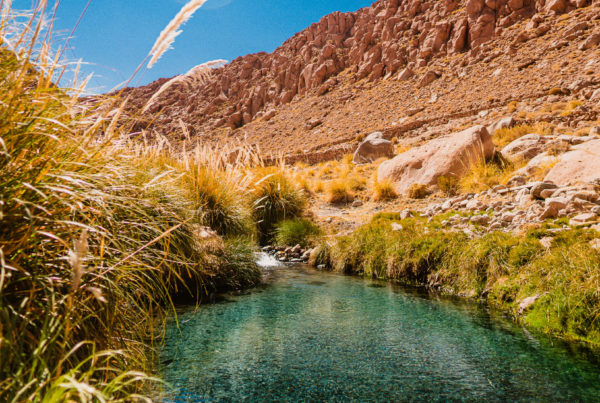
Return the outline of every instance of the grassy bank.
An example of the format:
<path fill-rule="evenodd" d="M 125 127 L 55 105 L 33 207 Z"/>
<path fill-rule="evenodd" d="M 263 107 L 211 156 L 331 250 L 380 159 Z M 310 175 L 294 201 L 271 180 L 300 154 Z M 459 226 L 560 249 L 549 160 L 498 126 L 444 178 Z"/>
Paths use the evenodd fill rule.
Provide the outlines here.
<path fill-rule="evenodd" d="M 460 231 L 452 232 L 442 229 L 441 223 L 452 212 L 429 221 L 424 218 L 411 218 L 403 220 L 396 214 L 379 214 L 368 224 L 361 227 L 352 234 L 321 245 L 313 255 L 312 264 L 325 264 L 333 271 L 392 280 L 407 284 L 426 285 L 447 293 L 473 298 L 479 298 L 513 314 L 518 320 L 530 327 L 560 336 L 600 344 L 600 251 L 591 247 L 590 241 L 599 235 L 596 231 L 588 229 L 574 229 L 558 232 L 549 224 L 540 225 L 520 234 L 494 232 L 471 238 Z M 522 300 L 534 296 L 540 296 L 529 309 L 519 313 L 519 306 Z M 542 246 L 540 238 L 554 237 L 549 248 Z M 392 231 L 392 222 L 401 225 L 403 230 Z"/>
<path fill-rule="evenodd" d="M 31 14 L 4 13 L 0 27 L 6 40 L 0 47 L 0 401 L 119 401 L 148 400 L 161 383 L 153 377 L 154 347 L 161 339 L 162 319 L 178 298 L 197 303 L 208 301 L 215 292 L 251 287 L 260 281 L 260 273 L 254 262 L 255 241 L 269 236 L 277 221 L 301 213 L 304 204 L 302 194 L 293 187 L 279 168 L 262 168 L 252 152 L 238 152 L 237 160 L 197 147 L 194 152 L 176 153 L 166 145 L 144 146 L 135 141 L 121 118 L 122 100 L 107 99 L 92 106 L 82 106 L 78 97 L 83 87 L 59 88 L 52 83 L 63 72 L 49 52 L 48 34 L 42 34 L 41 9 Z"/>

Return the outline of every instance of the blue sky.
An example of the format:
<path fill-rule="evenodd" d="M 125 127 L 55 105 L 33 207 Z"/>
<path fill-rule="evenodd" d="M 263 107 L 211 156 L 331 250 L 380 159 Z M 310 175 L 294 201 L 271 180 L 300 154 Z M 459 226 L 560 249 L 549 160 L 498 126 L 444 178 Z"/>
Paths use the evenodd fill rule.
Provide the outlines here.
<path fill-rule="evenodd" d="M 238 56 L 261 51 L 271 52 L 287 38 L 333 11 L 353 11 L 371 4 L 373 0 L 209 0 L 184 27 L 183 33 L 177 38 L 172 49 L 150 70 L 143 71 L 132 84 L 137 85 L 144 84 L 161 77 L 169 77 L 185 72 L 196 65 L 214 59 L 232 60 Z M 80 59 L 89 64 L 83 69 L 86 73 L 94 72 L 96 76 L 90 87 L 92 91 L 106 91 L 128 78 L 147 54 L 159 33 L 185 4 L 185 0 L 93 0 L 71 42 L 67 57 L 72 60 Z M 65 37 L 75 24 L 88 0 L 61 0 L 56 27 Z M 25 8 L 31 4 L 31 0 L 15 0 L 14 7 Z"/>

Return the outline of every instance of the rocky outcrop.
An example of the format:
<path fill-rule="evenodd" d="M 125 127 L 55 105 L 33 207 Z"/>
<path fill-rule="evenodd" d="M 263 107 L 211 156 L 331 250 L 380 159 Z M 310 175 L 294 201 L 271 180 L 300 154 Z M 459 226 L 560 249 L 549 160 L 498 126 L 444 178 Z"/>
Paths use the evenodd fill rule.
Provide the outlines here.
<path fill-rule="evenodd" d="M 273 110 L 297 97 L 313 94 L 323 95 L 337 86 L 339 73 L 346 70 L 354 80 L 376 80 L 398 76 L 401 80 L 411 77 L 414 67 L 426 66 L 439 57 L 468 51 L 471 59 L 476 60 L 482 53 L 482 45 L 498 35 L 507 27 L 542 11 L 565 12 L 588 4 L 585 0 L 566 1 L 548 0 L 379 0 L 372 5 L 352 13 L 332 13 L 291 38 L 271 54 L 259 53 L 240 57 L 223 67 L 216 69 L 203 80 L 177 82 L 161 94 L 142 116 L 136 115 L 147 102 L 168 80 L 162 79 L 144 87 L 127 89 L 123 94 L 131 99 L 127 110 L 138 120 L 135 129 L 154 131 L 168 135 L 181 132 L 182 125 L 192 136 L 221 127 L 237 128 L 257 119 L 272 117 Z M 432 69 L 419 79 L 424 87 L 439 77 L 439 70 Z"/>
<path fill-rule="evenodd" d="M 451 177 L 460 177 L 475 162 L 493 157 L 495 150 L 490 134 L 484 126 L 476 126 L 461 132 L 432 140 L 420 147 L 414 148 L 399 155 L 391 160 L 383 162 L 378 169 L 378 181 L 389 181 L 394 183 L 396 192 L 403 195 L 407 195 L 410 188 L 414 185 L 437 185 L 438 178 L 442 176 Z"/>
<path fill-rule="evenodd" d="M 573 147 L 573 150 L 565 153 L 561 155 L 557 163 L 548 173 L 545 178 L 546 181 L 551 181 L 560 186 L 577 183 L 586 183 L 600 180 L 600 139 L 589 141 Z"/>
<path fill-rule="evenodd" d="M 380 158 L 390 158 L 394 156 L 394 148 L 391 142 L 383 138 L 383 134 L 380 132 L 375 132 L 366 137 L 365 140 L 360 143 L 353 156 L 353 161 L 355 164 L 359 164 L 372 162 Z"/>

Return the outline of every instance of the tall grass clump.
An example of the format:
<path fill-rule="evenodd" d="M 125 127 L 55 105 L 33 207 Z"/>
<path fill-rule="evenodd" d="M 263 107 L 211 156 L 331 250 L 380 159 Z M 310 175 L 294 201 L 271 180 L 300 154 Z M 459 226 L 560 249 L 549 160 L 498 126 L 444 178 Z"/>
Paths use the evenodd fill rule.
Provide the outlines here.
<path fill-rule="evenodd" d="M 399 196 L 396 192 L 392 183 L 388 181 L 375 181 L 373 188 L 373 192 L 372 197 L 373 201 L 384 201 L 396 199 Z"/>
<path fill-rule="evenodd" d="M 225 197 L 231 183 L 212 184 L 201 167 L 165 151 L 136 152 L 114 141 L 129 135 L 116 129 L 120 110 L 115 99 L 107 99 L 100 109 L 115 112 L 110 115 L 80 107 L 78 97 L 81 88 L 61 89 L 51 81 L 64 72 L 49 55 L 50 45 L 39 39 L 52 37 L 43 33 L 44 1 L 32 14 L 18 15 L 5 4 L 1 25 L 3 41 L 0 45 L 0 401 L 117 401 L 150 400 L 148 395 L 160 385 L 148 374 L 153 372 L 153 346 L 158 340 L 163 316 L 178 296 L 202 301 L 218 290 L 244 288 L 257 283 L 260 277 L 248 239 L 233 236 L 244 232 L 246 212 L 236 210 L 237 196 Z M 220 238 L 213 230 L 229 236 Z M 227 173 L 214 171 L 217 176 Z"/>
<path fill-rule="evenodd" d="M 294 246 L 298 244 L 305 248 L 314 245 L 318 238 L 322 233 L 321 229 L 313 222 L 305 218 L 296 218 L 298 219 L 285 220 L 277 224 L 275 232 L 275 240 L 278 245 L 287 246 Z"/>
<path fill-rule="evenodd" d="M 339 178 L 341 179 L 336 179 L 329 182 L 326 187 L 326 198 L 328 203 L 335 204 L 339 204 L 348 203 L 354 200 L 354 194 L 350 187 L 350 183 L 344 178 Z"/>
<path fill-rule="evenodd" d="M 513 163 L 505 159 L 497 152 L 491 160 L 480 159 L 471 164 L 466 172 L 457 182 L 458 189 L 463 192 L 478 192 L 487 190 L 497 185 L 506 183 L 513 174 L 517 166 Z"/>
<path fill-rule="evenodd" d="M 257 167 L 251 170 L 254 180 L 250 187 L 249 193 L 252 207 L 252 217 L 256 225 L 258 239 L 261 244 L 267 243 L 273 239 L 274 232 L 276 224 L 285 219 L 292 219 L 300 216 L 304 210 L 307 200 L 303 192 L 297 188 L 293 182 L 289 179 L 281 167 Z"/>

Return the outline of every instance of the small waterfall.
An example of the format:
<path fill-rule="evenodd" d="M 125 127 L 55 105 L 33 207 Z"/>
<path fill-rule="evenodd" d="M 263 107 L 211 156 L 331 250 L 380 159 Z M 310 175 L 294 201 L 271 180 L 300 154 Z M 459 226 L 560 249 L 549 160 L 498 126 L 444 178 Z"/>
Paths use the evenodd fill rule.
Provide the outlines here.
<path fill-rule="evenodd" d="M 262 268 L 271 268 L 278 267 L 282 266 L 282 263 L 278 261 L 275 257 L 269 254 L 264 252 L 259 252 L 261 253 L 257 253 L 257 259 L 256 263 Z"/>

